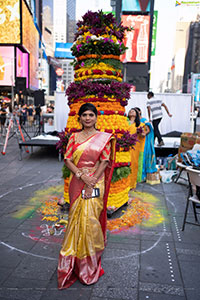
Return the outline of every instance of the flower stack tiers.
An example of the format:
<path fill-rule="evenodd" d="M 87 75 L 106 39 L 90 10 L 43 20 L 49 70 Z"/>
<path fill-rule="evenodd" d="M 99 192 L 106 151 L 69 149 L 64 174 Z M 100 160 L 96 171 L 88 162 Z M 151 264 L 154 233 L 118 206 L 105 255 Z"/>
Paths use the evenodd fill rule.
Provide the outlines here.
<path fill-rule="evenodd" d="M 98 111 L 98 117 L 96 127 L 98 130 L 114 134 L 117 138 L 116 161 L 108 199 L 108 210 L 112 212 L 128 202 L 130 167 L 130 161 L 131 161 L 129 149 L 136 143 L 136 136 L 128 134 L 129 126 L 125 112 L 125 107 L 130 96 L 130 85 L 123 82 L 122 69 L 122 64 L 120 61 L 120 55 L 124 53 L 126 49 L 123 42 L 125 31 L 130 29 L 121 25 L 117 25 L 116 21 L 112 14 L 105 14 L 101 11 L 95 12 L 88 11 L 83 17 L 83 20 L 77 23 L 77 32 L 75 35 L 75 40 L 71 49 L 74 56 L 76 57 L 73 64 L 75 72 L 74 78 L 74 82 L 70 84 L 66 92 L 70 109 L 66 130 L 66 134 L 75 132 L 81 129 L 77 116 L 80 106 L 85 103 L 89 102 L 95 105 Z M 69 202 L 68 189 L 68 177 L 65 180 L 65 191 L 64 196 L 66 201 Z"/>

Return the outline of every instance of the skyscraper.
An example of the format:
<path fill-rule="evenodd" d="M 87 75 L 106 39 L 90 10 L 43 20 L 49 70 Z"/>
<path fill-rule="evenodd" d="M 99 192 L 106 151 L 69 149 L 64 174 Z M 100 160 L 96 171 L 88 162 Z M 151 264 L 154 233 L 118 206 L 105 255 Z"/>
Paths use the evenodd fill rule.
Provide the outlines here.
<path fill-rule="evenodd" d="M 73 43 L 74 39 L 74 35 L 76 28 L 76 0 L 67 0 L 67 42 L 69 43 Z"/>
<path fill-rule="evenodd" d="M 75 31 L 75 21 L 76 1 L 74 0 L 54 0 L 53 10 L 53 14 L 54 34 L 54 43 L 58 42 L 62 42 L 64 43 L 73 41 L 73 39 Z"/>

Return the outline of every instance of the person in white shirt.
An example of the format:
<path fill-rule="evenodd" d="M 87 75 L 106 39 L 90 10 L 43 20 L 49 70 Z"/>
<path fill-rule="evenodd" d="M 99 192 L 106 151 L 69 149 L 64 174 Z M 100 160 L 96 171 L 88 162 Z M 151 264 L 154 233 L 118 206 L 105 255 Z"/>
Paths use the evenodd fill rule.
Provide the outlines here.
<path fill-rule="evenodd" d="M 158 146 L 163 146 L 164 144 L 163 140 L 158 127 L 162 119 L 162 106 L 164 107 L 169 117 L 172 117 L 172 115 L 170 114 L 168 109 L 165 103 L 161 100 L 154 98 L 154 93 L 152 92 L 148 92 L 147 96 L 148 100 L 147 102 L 147 106 L 149 121 L 151 122 L 152 119 L 152 122 L 154 130 L 154 140 L 157 136 L 158 142 Z"/>

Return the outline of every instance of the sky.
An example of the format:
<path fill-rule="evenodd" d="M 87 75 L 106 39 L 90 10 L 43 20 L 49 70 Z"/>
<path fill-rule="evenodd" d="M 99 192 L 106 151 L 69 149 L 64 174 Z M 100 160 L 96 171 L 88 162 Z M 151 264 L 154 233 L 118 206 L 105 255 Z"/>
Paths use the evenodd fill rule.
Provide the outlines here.
<path fill-rule="evenodd" d="M 110 0 L 76 0 L 76 18 L 78 21 L 81 17 L 81 16 L 85 14 L 88 10 L 97 11 L 101 9 L 105 11 L 111 11 L 112 9 L 110 5 Z"/>

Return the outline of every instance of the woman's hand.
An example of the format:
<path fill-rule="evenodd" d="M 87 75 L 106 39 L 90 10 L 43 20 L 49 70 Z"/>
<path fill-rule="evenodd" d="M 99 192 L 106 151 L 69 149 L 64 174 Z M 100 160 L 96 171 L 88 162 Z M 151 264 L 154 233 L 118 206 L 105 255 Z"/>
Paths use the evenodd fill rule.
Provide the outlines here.
<path fill-rule="evenodd" d="M 84 173 L 81 177 L 81 180 L 88 186 L 93 188 L 95 185 L 97 181 L 97 178 L 93 177 L 94 176 L 89 176 L 85 174 Z"/>
<path fill-rule="evenodd" d="M 85 186 L 84 188 L 85 192 L 83 196 L 83 199 L 87 199 L 92 198 L 92 196 L 93 188 L 88 186 Z"/>

